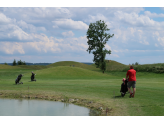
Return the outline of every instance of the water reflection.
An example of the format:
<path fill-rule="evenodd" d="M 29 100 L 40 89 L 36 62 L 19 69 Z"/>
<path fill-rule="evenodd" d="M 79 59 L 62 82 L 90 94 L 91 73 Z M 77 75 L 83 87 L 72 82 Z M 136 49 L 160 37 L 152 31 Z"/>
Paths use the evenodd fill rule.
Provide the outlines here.
<path fill-rule="evenodd" d="M 81 116 L 98 115 L 97 112 L 96 112 L 85 107 L 79 106 L 73 104 L 58 102 L 43 100 L 37 100 L 19 99 L 4 99 L 0 98 L 0 106 L 1 104 L 0 116 Z"/>
<path fill-rule="evenodd" d="M 68 107 L 69 105 L 69 103 L 64 103 L 64 107 Z"/>

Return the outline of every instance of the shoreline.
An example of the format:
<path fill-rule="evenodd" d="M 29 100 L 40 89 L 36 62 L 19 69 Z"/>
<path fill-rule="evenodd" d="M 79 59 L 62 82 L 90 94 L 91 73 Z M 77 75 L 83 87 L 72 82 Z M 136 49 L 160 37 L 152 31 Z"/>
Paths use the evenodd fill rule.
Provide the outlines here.
<path fill-rule="evenodd" d="M 54 95 L 50 96 L 43 94 L 38 94 L 40 95 L 36 94 L 37 95 L 31 94 L 23 94 L 11 93 L 13 92 L 8 93 L 1 91 L 0 92 L 0 98 L 4 98 L 17 99 L 37 99 L 42 100 L 53 101 L 57 101 L 65 103 L 74 104 L 74 105 L 83 106 L 92 110 L 96 110 L 94 111 L 98 112 L 98 116 L 111 116 L 110 114 L 112 110 L 112 108 L 109 108 L 104 105 L 91 100 L 86 99 L 74 98 L 67 97 L 63 95 Z"/>

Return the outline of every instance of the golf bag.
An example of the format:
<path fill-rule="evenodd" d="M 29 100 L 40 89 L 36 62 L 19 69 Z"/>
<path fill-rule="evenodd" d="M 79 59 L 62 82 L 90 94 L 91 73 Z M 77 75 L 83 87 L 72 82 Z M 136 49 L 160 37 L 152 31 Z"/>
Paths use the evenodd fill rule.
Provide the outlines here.
<path fill-rule="evenodd" d="M 20 74 L 19 74 L 15 81 L 15 84 L 23 84 L 23 82 L 19 83 L 19 81 L 20 81 L 22 76 L 24 75 Z"/>
<path fill-rule="evenodd" d="M 121 84 L 121 88 L 120 93 L 121 91 L 121 95 L 123 98 L 128 90 L 127 86 L 128 80 L 123 79 L 123 83 Z"/>
<path fill-rule="evenodd" d="M 35 75 L 32 71 L 31 80 L 32 81 L 36 81 L 36 79 L 34 79 L 36 74 Z"/>

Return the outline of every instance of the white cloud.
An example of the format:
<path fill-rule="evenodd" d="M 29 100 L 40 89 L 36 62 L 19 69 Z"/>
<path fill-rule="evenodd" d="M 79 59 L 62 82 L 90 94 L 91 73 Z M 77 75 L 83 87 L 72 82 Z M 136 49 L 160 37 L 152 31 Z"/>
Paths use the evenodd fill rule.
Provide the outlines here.
<path fill-rule="evenodd" d="M 2 13 L 0 13 L 0 26 L 2 24 L 6 24 L 11 22 L 11 19 L 7 17 L 5 17 L 7 16 Z"/>
<path fill-rule="evenodd" d="M 130 51 L 127 49 L 118 49 L 120 50 L 115 49 L 111 51 L 116 53 L 121 52 L 119 53 L 128 52 Z"/>
<path fill-rule="evenodd" d="M 87 47 L 89 47 L 85 44 L 84 40 L 86 40 L 86 37 L 73 38 L 59 39 L 52 37 L 48 38 L 45 34 L 38 35 L 34 34 L 36 35 L 33 34 L 33 38 L 34 36 L 36 40 L 39 40 L 36 42 L 29 42 L 26 44 L 30 45 L 34 49 L 40 52 L 45 52 L 45 53 L 49 51 L 50 52 L 57 53 L 55 52 L 60 52 L 77 51 L 86 51 Z"/>
<path fill-rule="evenodd" d="M 120 52 L 117 50 L 112 50 L 112 52 Z"/>
<path fill-rule="evenodd" d="M 21 29 L 19 28 L 17 28 L 17 29 L 10 33 L 9 35 L 12 37 L 16 37 L 20 40 L 25 40 L 29 39 L 29 35 Z"/>
<path fill-rule="evenodd" d="M 54 28 L 60 28 L 56 25 L 53 25 L 55 26 L 51 26 Z"/>
<path fill-rule="evenodd" d="M 114 34 L 115 41 L 118 41 L 124 43 L 128 42 L 129 39 L 133 39 L 136 34 L 135 31 L 136 33 L 136 29 L 134 28 L 126 28 L 128 29 L 124 28 L 117 28 L 112 31 Z"/>
<path fill-rule="evenodd" d="M 134 36 L 134 34 L 136 31 L 136 29 L 131 27 L 129 28 L 128 29 L 129 33 L 133 36 Z"/>
<path fill-rule="evenodd" d="M 93 23 L 97 23 L 95 22 L 100 20 L 103 21 L 107 24 L 107 28 L 109 28 L 109 29 L 114 27 L 113 23 L 114 25 L 113 21 L 110 20 L 102 14 L 100 13 L 96 14 L 95 16 L 93 15 L 88 15 L 88 18 L 83 20 L 85 21 L 83 22 Z"/>
<path fill-rule="evenodd" d="M 31 32 L 44 31 L 44 32 L 46 31 L 45 27 L 35 27 L 35 26 L 31 24 L 27 24 L 26 22 L 22 20 L 18 21 L 16 19 L 5 17 L 7 16 L 2 13 L 0 13 L 0 32 L 1 30 L 0 38 L 4 40 L 4 41 L 7 40 L 7 41 L 10 40 L 27 41 L 32 40 L 32 37 L 30 35 Z M 2 24 L 4 25 L 1 25 Z"/>
<path fill-rule="evenodd" d="M 29 28 L 28 24 L 24 21 L 21 20 L 16 23 L 21 27 L 25 28 Z"/>
<path fill-rule="evenodd" d="M 128 24 L 129 26 L 132 25 L 130 26 L 143 27 L 141 26 L 152 27 L 152 25 L 155 29 L 156 28 L 155 26 L 159 26 L 159 22 L 155 22 L 155 21 L 151 19 L 147 16 L 141 15 L 138 14 L 133 12 L 131 13 L 125 13 L 121 11 L 118 11 L 114 13 L 115 17 L 119 19 L 117 20 L 120 21 L 122 23 Z M 160 22 L 162 24 L 163 26 L 163 22 Z"/>
<path fill-rule="evenodd" d="M 8 54 L 14 54 L 16 53 L 23 54 L 31 52 L 36 53 L 34 52 L 45 53 L 61 53 L 76 52 L 83 51 L 81 52 L 86 52 L 88 45 L 86 43 L 87 41 L 86 36 L 77 38 L 73 38 L 59 39 L 52 37 L 48 37 L 44 34 L 31 34 L 30 36 L 33 40 L 33 42 L 1 42 L 0 51 L 5 53 Z"/>
<path fill-rule="evenodd" d="M 91 22 L 89 23 L 93 22 L 91 23 L 95 22 L 94 23 L 97 21 L 101 20 L 106 22 L 108 19 L 102 14 L 98 13 L 96 16 L 88 15 L 88 19 L 85 19 L 86 22 Z"/>
<path fill-rule="evenodd" d="M 155 32 L 153 32 L 154 37 L 155 36 L 159 36 L 159 32 L 157 31 Z"/>
<path fill-rule="evenodd" d="M 143 31 L 141 30 L 136 30 L 140 33 L 143 33 Z"/>
<path fill-rule="evenodd" d="M 1 52 L 5 52 L 7 54 L 14 54 L 16 53 L 25 54 L 25 50 L 28 54 L 28 52 L 33 52 L 33 53 L 37 51 L 38 52 L 43 52 L 45 53 L 50 52 L 54 53 L 59 52 L 61 51 L 59 47 L 58 43 L 63 41 L 63 39 L 57 39 L 52 37 L 48 38 L 45 34 L 31 34 L 30 36 L 32 37 L 34 41 L 32 42 L 0 42 L 0 46 Z"/>
<path fill-rule="evenodd" d="M 69 32 L 63 32 L 62 35 L 66 37 L 70 37 L 74 36 L 74 33 L 71 31 L 67 31 Z"/>
<path fill-rule="evenodd" d="M 118 39 L 122 34 L 122 31 L 120 29 L 116 29 L 114 30 L 115 34 L 114 32 L 114 38 Z"/>
<path fill-rule="evenodd" d="M 146 16 L 153 18 L 160 17 L 164 17 L 164 14 L 160 13 L 162 14 L 152 13 L 150 11 L 146 11 L 144 12 Z"/>
<path fill-rule="evenodd" d="M 119 55 L 115 54 L 110 54 L 110 56 L 115 57 L 119 57 Z"/>
<path fill-rule="evenodd" d="M 51 37 L 50 38 L 48 37 L 44 34 L 39 34 L 41 35 L 37 34 L 32 34 L 32 37 L 36 39 L 38 41 L 33 42 L 29 42 L 26 44 L 30 45 L 35 49 L 40 52 L 43 51 L 46 53 L 49 51 L 55 53 L 56 52 L 60 52 L 61 51 L 58 47 L 58 42 L 60 42 L 63 40 L 59 39 L 58 39 Z M 57 44 L 56 42 L 57 40 Z"/>
<path fill-rule="evenodd" d="M 59 19 L 51 22 L 53 22 L 53 24 L 56 24 L 52 26 L 55 27 L 66 29 L 70 29 L 81 30 L 87 30 L 88 29 L 88 25 L 81 21 L 75 21 L 71 19 Z"/>
<path fill-rule="evenodd" d="M 21 7 L 17 8 L 10 7 L 8 8 L 3 8 L 3 10 L 11 16 L 16 13 L 20 13 L 15 16 L 15 17 L 29 21 L 29 19 L 38 18 L 36 19 L 40 18 L 38 19 L 43 18 L 49 19 L 56 18 L 70 18 L 72 15 L 69 10 L 68 8 L 58 7 L 24 7 L 26 8 Z"/>
<path fill-rule="evenodd" d="M 155 42 L 155 46 L 158 47 L 158 46 Z"/>
<path fill-rule="evenodd" d="M 5 52 L 7 54 L 12 54 L 17 53 L 17 52 L 21 54 L 25 54 L 25 51 L 24 51 L 21 43 L 13 42 L 15 43 L 7 42 L 0 42 L 0 50 L 1 52 Z"/>
<path fill-rule="evenodd" d="M 79 43 L 75 46 L 73 47 L 79 48 L 75 50 L 79 51 L 80 49 L 80 51 L 87 52 L 86 49 L 87 51 L 88 45 L 86 45 L 82 43 Z"/>
<path fill-rule="evenodd" d="M 147 50 L 131 50 L 131 52 L 145 52 L 149 50 Z"/>
<path fill-rule="evenodd" d="M 164 37 L 160 37 L 159 36 L 158 41 L 160 44 L 160 45 L 164 47 Z"/>
<path fill-rule="evenodd" d="M 111 47 L 107 44 L 106 43 L 105 47 L 107 50 L 111 50 Z"/>
<path fill-rule="evenodd" d="M 8 25 L 4 25 L 0 26 L 0 31 L 2 31 L 1 35 L 0 33 L 1 37 L 0 38 L 2 38 L 2 37 L 8 40 L 8 39 L 12 40 L 10 39 L 17 40 L 31 40 L 32 39 L 29 35 L 29 34 L 22 30 L 19 26 L 12 24 L 6 24 Z"/>
<path fill-rule="evenodd" d="M 144 11 L 144 8 L 142 7 L 111 7 L 107 10 L 112 12 L 113 12 L 113 13 L 117 11 L 122 11 L 128 13 L 134 12 L 138 14 L 139 13 L 142 11 Z M 126 2 L 126 4 L 127 4 L 127 3 Z"/>
<path fill-rule="evenodd" d="M 164 10 L 164 7 L 160 7 L 161 10 Z"/>
<path fill-rule="evenodd" d="M 9 25 L 4 25 L 0 27 L 0 30 L 3 30 L 2 34 L 1 32 L 2 37 L 7 38 L 5 39 L 9 38 L 12 39 L 23 40 L 32 39 L 29 35 L 29 34 L 25 32 L 20 28 L 16 25 L 12 24 L 7 24 Z"/>
<path fill-rule="evenodd" d="M 86 52 L 86 51 L 88 47 L 87 43 L 87 39 L 86 36 L 80 36 L 82 37 L 74 38 L 74 37 L 63 39 L 63 42 L 59 44 L 59 47 L 65 50 L 65 52 L 73 52 L 71 51 L 75 52 L 80 51 Z"/>
<path fill-rule="evenodd" d="M 25 29 L 26 29 L 31 32 L 44 31 L 46 31 L 45 27 L 35 27 L 35 26 L 31 24 L 27 24 L 25 21 L 21 20 L 17 22 L 17 24 L 20 28 Z"/>
<path fill-rule="evenodd" d="M 150 45 L 148 44 L 150 43 L 145 40 L 141 41 L 139 41 L 139 43 L 147 45 Z"/>

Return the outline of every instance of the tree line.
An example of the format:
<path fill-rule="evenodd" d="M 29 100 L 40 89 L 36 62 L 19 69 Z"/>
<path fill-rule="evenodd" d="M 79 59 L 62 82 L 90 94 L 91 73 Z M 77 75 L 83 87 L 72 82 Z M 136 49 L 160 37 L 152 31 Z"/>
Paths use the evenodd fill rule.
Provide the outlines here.
<path fill-rule="evenodd" d="M 23 62 L 20 60 L 16 62 L 15 58 L 14 60 L 13 62 L 13 66 L 20 65 L 26 65 L 25 61 Z"/>

